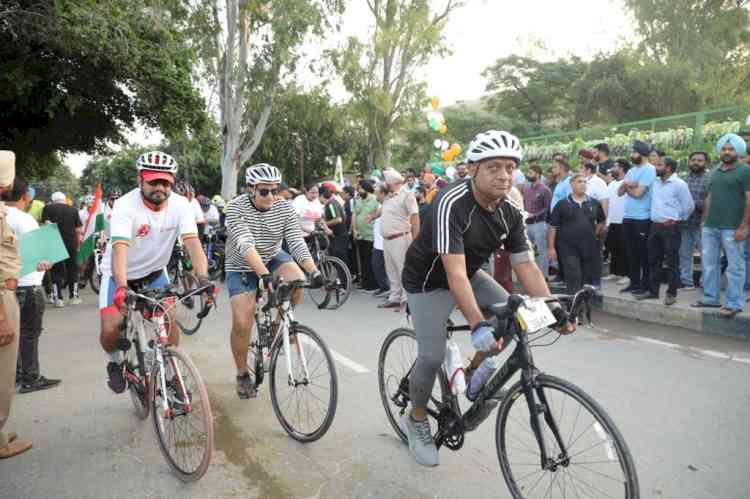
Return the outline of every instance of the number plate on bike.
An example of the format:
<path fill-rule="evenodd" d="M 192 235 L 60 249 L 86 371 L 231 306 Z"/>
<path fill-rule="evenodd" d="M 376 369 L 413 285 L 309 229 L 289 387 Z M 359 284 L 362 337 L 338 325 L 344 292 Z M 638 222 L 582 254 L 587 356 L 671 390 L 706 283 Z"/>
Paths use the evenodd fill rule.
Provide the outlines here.
<path fill-rule="evenodd" d="M 544 300 L 538 300 L 528 299 L 518 310 L 518 314 L 525 332 L 533 332 L 555 323 L 556 319 L 545 302 Z"/>

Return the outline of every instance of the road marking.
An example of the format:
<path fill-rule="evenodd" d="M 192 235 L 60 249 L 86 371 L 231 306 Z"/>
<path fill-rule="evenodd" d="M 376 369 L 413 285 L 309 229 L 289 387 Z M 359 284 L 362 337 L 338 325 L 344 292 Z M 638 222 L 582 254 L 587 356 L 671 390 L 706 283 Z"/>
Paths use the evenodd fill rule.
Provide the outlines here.
<path fill-rule="evenodd" d="M 672 349 L 685 349 L 697 353 L 706 357 L 710 357 L 723 360 L 728 360 L 741 363 L 750 364 L 750 359 L 741 357 L 734 357 L 728 354 L 714 350 L 702 349 L 677 344 L 646 337 L 638 336 L 634 336 L 633 338 L 641 342 L 659 345 Z"/>
<path fill-rule="evenodd" d="M 371 372 L 368 368 L 354 361 L 332 349 L 328 347 L 332 357 L 339 363 L 345 366 L 355 372 L 359 374 L 367 374 Z M 308 345 L 317 347 L 317 344 L 312 340 L 306 336 L 302 336 L 303 343 Z"/>

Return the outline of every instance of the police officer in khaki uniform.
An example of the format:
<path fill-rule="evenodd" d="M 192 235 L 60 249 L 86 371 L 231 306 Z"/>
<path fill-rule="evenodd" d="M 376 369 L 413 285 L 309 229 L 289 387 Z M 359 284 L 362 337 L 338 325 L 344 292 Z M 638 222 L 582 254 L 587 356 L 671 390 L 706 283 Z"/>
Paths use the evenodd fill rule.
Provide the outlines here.
<path fill-rule="evenodd" d="M 7 209 L 4 204 L 0 202 L 0 459 L 15 456 L 31 448 L 31 441 L 20 440 L 12 433 L 7 434 L 2 431 L 9 416 L 12 399 L 15 392 L 15 379 L 19 339 L 19 309 L 15 294 L 17 283 L 21 268 L 18 240 L 6 219 Z M 0 151 L 0 192 L 12 188 L 15 175 L 15 154 L 10 151 Z"/>

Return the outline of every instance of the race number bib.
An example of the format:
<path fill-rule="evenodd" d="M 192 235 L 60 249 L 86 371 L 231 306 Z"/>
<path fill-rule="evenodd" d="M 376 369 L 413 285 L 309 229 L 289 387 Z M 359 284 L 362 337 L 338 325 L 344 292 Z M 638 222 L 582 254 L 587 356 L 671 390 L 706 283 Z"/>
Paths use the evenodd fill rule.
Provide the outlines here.
<path fill-rule="evenodd" d="M 556 319 L 543 299 L 527 299 L 523 305 L 517 311 L 523 329 L 527 332 L 534 332 L 555 323 Z"/>

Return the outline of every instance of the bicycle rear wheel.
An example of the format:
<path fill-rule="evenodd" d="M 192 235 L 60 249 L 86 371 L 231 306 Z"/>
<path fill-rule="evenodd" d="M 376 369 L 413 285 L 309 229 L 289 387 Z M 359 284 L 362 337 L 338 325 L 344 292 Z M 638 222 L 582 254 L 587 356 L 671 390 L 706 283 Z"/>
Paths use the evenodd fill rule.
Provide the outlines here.
<path fill-rule="evenodd" d="M 310 442 L 321 438 L 331 426 L 337 408 L 337 375 L 331 354 L 323 341 L 311 328 L 295 323 L 289 333 L 292 352 L 280 357 L 283 348 L 283 342 L 279 341 L 273 349 L 269 371 L 271 400 L 274 411 L 284 430 L 294 439 L 301 442 Z M 300 345 L 305 359 L 309 376 L 306 378 L 300 355 Z M 286 363 L 287 357 L 291 362 L 293 379 L 289 379 L 289 375 Z"/>
<path fill-rule="evenodd" d="M 352 283 L 352 278 L 349 270 L 345 263 L 337 257 L 326 256 L 321 259 L 319 265 L 319 269 L 327 283 L 335 283 L 316 289 L 308 288 L 308 293 L 313 302 L 320 308 L 336 309 L 343 305 L 348 299 L 351 293 Z"/>
<path fill-rule="evenodd" d="M 380 350 L 378 368 L 378 377 L 381 400 L 390 423 L 396 433 L 404 443 L 408 443 L 407 438 L 399 424 L 400 417 L 405 413 L 409 404 L 409 382 L 408 375 L 416 360 L 417 354 L 417 344 L 414 330 L 407 328 L 399 328 L 392 331 L 387 337 Z M 437 431 L 438 425 L 434 417 L 442 409 L 443 401 L 449 393 L 447 379 L 444 372 L 441 368 L 438 372 L 432 394 L 427 405 L 428 413 L 433 421 L 431 425 L 433 432 Z"/>
<path fill-rule="evenodd" d="M 498 412 L 496 430 L 496 445 L 500 464 L 506 483 L 514 498 L 603 497 L 636 499 L 640 496 L 635 466 L 625 440 L 605 411 L 588 395 L 575 385 L 556 377 L 540 374 L 536 379 L 536 393 L 545 396 L 546 404 L 539 402 L 539 406 L 544 412 L 539 416 L 548 456 L 548 469 L 542 469 L 540 449 L 529 422 L 529 409 L 520 381 L 510 389 Z M 548 421 L 555 421 L 566 451 L 564 456 Z"/>
<path fill-rule="evenodd" d="M 213 418 L 207 391 L 199 373 L 189 356 L 177 348 L 170 347 L 163 350 L 166 386 L 161 385 L 160 368 L 155 362 L 152 378 L 150 399 L 152 404 L 154 429 L 157 435 L 162 453 L 170 466 L 180 479 L 185 482 L 196 481 L 204 475 L 209 465 L 214 444 Z M 167 412 L 162 408 L 166 398 L 168 406 Z"/>
<path fill-rule="evenodd" d="M 101 284 L 101 272 L 97 269 L 96 265 L 92 260 L 91 264 L 91 268 L 89 270 L 89 282 L 93 291 L 97 294 L 99 293 Z"/>
<path fill-rule="evenodd" d="M 177 323 L 180 329 L 184 334 L 189 335 L 196 333 L 202 324 L 202 319 L 197 318 L 197 314 L 203 309 L 204 303 L 204 298 L 202 294 L 196 294 L 192 296 L 182 300 L 176 305 L 176 317 Z M 198 287 L 198 282 L 196 277 L 191 272 L 186 272 L 177 280 L 177 291 L 181 294 Z"/>

